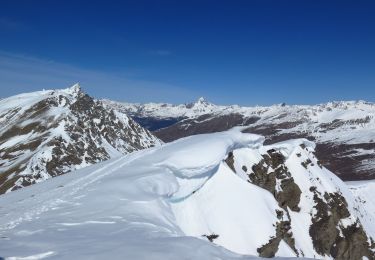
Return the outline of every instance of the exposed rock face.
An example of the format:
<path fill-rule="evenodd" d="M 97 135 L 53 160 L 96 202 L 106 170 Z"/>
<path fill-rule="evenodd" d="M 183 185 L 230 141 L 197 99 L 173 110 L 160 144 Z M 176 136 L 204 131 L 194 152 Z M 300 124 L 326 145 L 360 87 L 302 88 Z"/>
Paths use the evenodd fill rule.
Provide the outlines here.
<path fill-rule="evenodd" d="M 312 246 L 315 251 L 313 255 L 317 258 L 330 257 L 337 259 L 361 259 L 365 256 L 369 259 L 375 259 L 371 237 L 366 232 L 359 219 L 360 215 L 355 215 L 355 208 L 350 208 L 345 198 L 338 187 L 327 188 L 332 180 L 323 175 L 316 175 L 317 172 L 326 172 L 315 157 L 313 148 L 307 146 L 303 141 L 293 152 L 284 152 L 286 148 L 279 145 L 264 151 L 259 156 L 259 160 L 255 163 L 253 155 L 249 157 L 252 161 L 244 165 L 237 162 L 237 157 L 245 156 L 242 152 L 236 155 L 236 151 L 230 153 L 225 161 L 233 171 L 240 176 L 247 176 L 247 181 L 260 187 L 270 192 L 278 203 L 280 209 L 275 211 L 275 215 L 279 221 L 275 225 L 275 235 L 270 237 L 268 242 L 257 249 L 260 257 L 274 257 L 278 251 L 283 240 L 297 256 L 311 255 L 313 252 L 305 252 L 298 247 L 294 233 L 308 232 L 312 242 Z M 305 220 L 310 222 L 305 231 L 300 230 L 300 224 L 296 224 L 299 229 L 293 229 L 293 221 L 297 221 L 299 213 Z M 298 176 L 298 182 L 293 178 Z M 292 167 L 293 171 L 289 169 L 288 165 Z"/>
<path fill-rule="evenodd" d="M 271 238 L 268 243 L 257 249 L 260 257 L 267 257 L 265 258 L 275 257 L 276 252 L 279 250 L 279 246 L 281 241 L 284 240 L 293 250 L 296 254 L 298 257 L 298 252 L 295 247 L 295 240 L 294 240 L 292 232 L 290 230 L 290 221 L 281 221 L 277 223 L 276 228 L 276 236 Z"/>
<path fill-rule="evenodd" d="M 83 93 L 79 86 L 77 85 L 65 90 L 46 91 L 24 94 L 8 98 L 0 101 L 0 194 L 24 187 L 67 172 L 71 170 L 87 166 L 126 153 L 160 144 L 159 140 L 124 114 L 106 107 L 100 102 Z"/>
<path fill-rule="evenodd" d="M 358 221 L 348 226 L 343 226 L 341 221 L 351 216 L 347 208 L 347 203 L 344 197 L 338 193 L 325 193 L 324 196 L 325 201 L 321 198 L 318 195 L 315 190 L 314 199 L 316 203 L 315 208 L 318 211 L 312 219 L 312 224 L 309 231 L 315 248 L 318 253 L 322 255 L 330 255 L 336 259 L 362 259 L 362 257 L 366 257 L 369 259 L 375 259 L 375 254 L 371 250 L 371 246 L 368 242 L 369 239 L 364 231 L 362 226 Z"/>
<path fill-rule="evenodd" d="M 263 154 L 263 159 L 257 164 L 253 165 L 252 169 L 252 173 L 248 174 L 249 178 L 249 182 L 257 185 L 267 190 L 272 193 L 279 204 L 281 208 L 287 209 L 287 207 L 294 211 L 300 211 L 298 206 L 300 199 L 301 191 L 294 181 L 293 178 L 285 165 L 285 158 L 282 154 L 278 152 L 273 149 L 267 151 L 267 154 Z"/>
<path fill-rule="evenodd" d="M 322 159 L 322 164 L 344 180 L 358 180 L 373 179 L 375 175 L 375 138 L 374 134 L 375 128 L 375 105 L 364 101 L 354 102 L 334 102 L 312 106 L 291 106 L 284 104 L 265 107 L 218 106 L 208 103 L 198 102 L 188 105 L 152 104 L 124 104 L 106 101 L 111 105 L 121 110 L 129 113 L 141 124 L 154 131 L 155 135 L 166 142 L 172 141 L 182 137 L 196 134 L 223 131 L 238 125 L 244 125 L 249 127 L 246 132 L 261 134 L 266 137 L 266 143 L 270 144 L 296 138 L 306 138 L 317 143 L 316 153 L 318 157 Z"/>
<path fill-rule="evenodd" d="M 229 152 L 228 156 L 225 161 L 230 168 L 235 172 L 236 172 L 234 166 L 234 157 L 233 152 Z"/>
<path fill-rule="evenodd" d="M 209 235 L 203 235 L 203 237 L 205 237 L 211 242 L 212 242 L 220 236 L 216 234 L 211 234 Z"/>
<path fill-rule="evenodd" d="M 294 211 L 298 211 L 301 209 L 298 206 L 300 199 L 301 191 L 292 178 L 290 173 L 285 165 L 285 157 L 280 153 L 273 149 L 269 149 L 267 153 L 262 155 L 263 159 L 258 164 L 254 164 L 252 168 L 252 172 L 248 174 L 249 179 L 248 181 L 269 191 L 275 198 L 279 204 L 279 206 L 288 212 L 288 208 Z M 258 249 L 259 256 L 264 257 L 274 257 L 279 248 L 279 245 L 282 239 L 295 251 L 296 255 L 299 255 L 295 247 L 293 235 L 290 229 L 290 221 L 288 216 L 284 216 L 284 211 L 279 211 L 275 213 L 280 220 L 276 226 L 276 235 L 269 240 L 269 242 Z"/>

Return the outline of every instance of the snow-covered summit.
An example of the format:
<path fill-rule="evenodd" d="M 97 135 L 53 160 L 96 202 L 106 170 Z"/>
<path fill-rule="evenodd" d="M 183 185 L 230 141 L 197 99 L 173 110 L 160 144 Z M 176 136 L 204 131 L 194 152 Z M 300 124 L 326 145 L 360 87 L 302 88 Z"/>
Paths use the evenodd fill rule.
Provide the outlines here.
<path fill-rule="evenodd" d="M 178 118 L 189 117 L 197 117 L 195 116 L 216 112 L 219 106 L 213 104 L 207 101 L 204 97 L 200 97 L 194 102 L 183 104 L 178 105 L 166 103 L 148 103 L 144 104 L 136 103 L 124 103 L 108 100 L 106 99 L 101 101 L 109 106 L 114 107 L 121 111 L 125 112 L 131 115 L 137 115 L 146 117 L 169 118 L 174 117 Z"/>
<path fill-rule="evenodd" d="M 82 89 L 79 83 L 77 83 L 68 88 L 62 90 L 62 92 L 64 92 L 68 94 L 69 95 L 75 96 L 79 94 L 81 91 L 82 93 Z"/>
<path fill-rule="evenodd" d="M 200 97 L 199 99 L 198 97 L 197 103 L 203 104 L 201 103 L 207 103 L 206 99 L 204 97 Z"/>
<path fill-rule="evenodd" d="M 303 139 L 264 146 L 262 136 L 243 133 L 236 129 L 231 131 L 187 137 L 168 144 L 136 152 L 82 169 L 0 197 L 0 235 L 2 239 L 0 250 L 2 257 L 19 257 L 44 256 L 53 259 L 90 259 L 94 258 L 127 259 L 255 259 L 251 255 L 269 257 L 306 257 L 322 259 L 374 259 L 371 244 L 375 235 L 372 228 L 374 216 L 362 214 L 364 208 L 362 202 L 352 194 L 346 185 L 321 165 L 315 156 L 313 143 Z"/>
<path fill-rule="evenodd" d="M 203 115 L 217 115 L 240 114 L 246 117 L 258 116 L 265 120 L 270 120 L 275 121 L 277 118 L 279 122 L 289 122 L 298 119 L 307 119 L 317 124 L 332 122 L 334 120 L 354 120 L 374 115 L 375 107 L 374 103 L 363 101 L 337 101 L 314 105 L 288 105 L 284 103 L 270 106 L 260 106 L 246 107 L 235 105 L 225 106 L 212 104 L 202 97 L 195 102 L 177 105 L 165 103 L 148 103 L 144 104 L 136 103 L 124 103 L 107 100 L 102 101 L 132 115 L 147 117 L 164 118 L 177 117 L 196 118 Z"/>
<path fill-rule="evenodd" d="M 209 102 L 203 97 L 199 97 L 195 102 L 189 103 L 188 103 L 187 107 L 191 107 L 189 108 L 196 107 L 200 107 L 204 106 L 202 107 L 211 106 L 215 106 L 215 105 Z"/>
<path fill-rule="evenodd" d="M 101 102 L 93 99 L 83 92 L 78 83 L 69 88 L 60 90 L 46 90 L 22 94 L 0 100 L 0 194 L 6 192 L 44 180 L 57 175 L 133 151 L 160 144 L 159 140 L 124 114 L 109 108 L 105 108 Z"/>

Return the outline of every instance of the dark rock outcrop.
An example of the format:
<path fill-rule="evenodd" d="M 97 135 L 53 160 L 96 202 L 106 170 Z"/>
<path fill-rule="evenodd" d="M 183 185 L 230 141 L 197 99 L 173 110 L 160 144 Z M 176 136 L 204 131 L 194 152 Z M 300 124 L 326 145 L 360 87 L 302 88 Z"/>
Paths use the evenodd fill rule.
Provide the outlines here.
<path fill-rule="evenodd" d="M 285 209 L 289 208 L 294 211 L 298 211 L 300 210 L 298 206 L 300 199 L 301 191 L 297 184 L 295 184 L 294 180 L 285 165 L 285 158 L 281 153 L 272 149 L 266 152 L 268 153 L 263 155 L 263 159 L 257 164 L 253 165 L 252 169 L 252 173 L 248 174 L 250 182 L 267 190 L 272 193 L 279 204 L 279 206 Z M 279 181 L 280 185 L 280 191 L 276 191 L 276 186 Z"/>
<path fill-rule="evenodd" d="M 268 243 L 257 249 L 258 252 L 260 257 L 264 257 L 269 258 L 274 257 L 279 248 L 279 245 L 282 239 L 283 241 L 287 243 L 290 248 L 295 252 L 298 257 L 298 252 L 295 247 L 295 241 L 291 232 L 290 221 L 281 221 L 276 224 L 276 235 L 270 239 Z"/>
<path fill-rule="evenodd" d="M 309 189 L 313 196 L 315 212 L 311 217 L 312 223 L 308 231 L 313 243 L 313 246 L 317 253 L 323 256 L 330 256 L 336 259 L 348 260 L 355 259 L 361 260 L 363 256 L 369 259 L 375 259 L 374 253 L 371 249 L 372 245 L 368 242 L 370 240 L 358 219 L 356 223 L 344 227 L 345 219 L 352 218 L 348 205 L 344 197 L 338 192 L 331 193 L 318 191 L 317 187 L 311 186 Z M 296 215 L 301 210 L 299 206 L 302 194 L 300 187 L 295 183 L 293 178 L 286 165 L 286 160 L 282 153 L 274 149 L 270 149 L 264 154 L 259 162 L 253 165 L 248 173 L 248 182 L 256 185 L 270 192 L 283 210 L 276 210 L 275 215 L 279 221 L 275 225 L 275 235 L 269 239 L 267 243 L 258 248 L 259 257 L 274 257 L 279 249 L 279 246 L 282 240 L 294 251 L 297 256 L 303 256 L 303 252 L 296 249 L 295 242 L 291 228 L 291 212 L 294 211 Z M 316 160 L 313 156 L 303 160 L 302 153 L 313 155 L 313 152 L 308 149 L 305 145 L 300 145 L 301 152 L 296 153 L 297 158 L 301 158 L 301 164 L 308 175 Z M 235 156 L 229 156 L 231 165 L 235 165 Z M 316 178 L 317 182 L 320 182 L 319 178 Z M 244 169 L 245 165 L 242 169 L 246 173 Z"/>
<path fill-rule="evenodd" d="M 219 237 L 219 235 L 212 233 L 214 234 L 207 235 L 203 235 L 203 237 L 205 237 L 211 242 L 212 242 Z"/>
<path fill-rule="evenodd" d="M 350 214 L 347 208 L 347 203 L 344 197 L 338 193 L 325 193 L 324 196 L 325 201 L 320 197 L 316 191 L 313 188 L 314 194 L 315 208 L 318 212 L 312 218 L 312 224 L 309 231 L 315 250 L 322 255 L 330 255 L 336 259 L 348 259 L 359 260 L 366 256 L 369 259 L 375 259 L 375 255 L 373 251 L 370 250 L 371 246 L 368 242 L 368 238 L 361 225 L 358 221 L 350 226 L 345 227 L 340 224 L 340 220 L 350 217 Z"/>
<path fill-rule="evenodd" d="M 227 158 L 225 160 L 226 164 L 230 167 L 233 172 L 236 172 L 234 166 L 234 157 L 233 152 L 229 152 Z"/>

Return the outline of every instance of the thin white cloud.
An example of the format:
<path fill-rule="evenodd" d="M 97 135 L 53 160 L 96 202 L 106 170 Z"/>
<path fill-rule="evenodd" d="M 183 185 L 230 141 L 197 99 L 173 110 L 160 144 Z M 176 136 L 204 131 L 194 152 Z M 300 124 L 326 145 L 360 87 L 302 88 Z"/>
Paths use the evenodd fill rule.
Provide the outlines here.
<path fill-rule="evenodd" d="M 4 97 L 24 92 L 34 91 L 44 89 L 52 89 L 65 88 L 77 82 L 90 94 L 98 98 L 108 98 L 121 101 L 138 102 L 169 102 L 178 103 L 193 99 L 197 94 L 185 88 L 163 83 L 129 78 L 122 74 L 104 72 L 82 68 L 44 59 L 22 55 L 14 54 L 0 51 L 0 97 Z"/>

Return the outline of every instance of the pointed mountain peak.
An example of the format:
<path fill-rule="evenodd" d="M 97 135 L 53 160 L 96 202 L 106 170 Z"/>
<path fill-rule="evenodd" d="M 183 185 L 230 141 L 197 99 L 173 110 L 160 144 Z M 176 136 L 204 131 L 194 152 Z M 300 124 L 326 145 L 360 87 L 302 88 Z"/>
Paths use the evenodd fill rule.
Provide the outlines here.
<path fill-rule="evenodd" d="M 207 101 L 204 97 L 201 97 L 196 100 L 196 101 L 191 103 L 187 103 L 186 106 L 188 108 L 199 107 L 203 107 L 212 106 L 213 104 Z"/>
<path fill-rule="evenodd" d="M 204 97 L 200 97 L 200 99 L 199 97 L 196 103 L 207 103 L 206 99 Z"/>
<path fill-rule="evenodd" d="M 212 105 L 212 103 L 211 103 L 204 98 L 205 97 L 201 97 L 199 98 L 198 98 L 196 102 L 193 104 L 198 105 L 202 105 L 206 106 L 208 105 Z"/>
<path fill-rule="evenodd" d="M 82 91 L 81 87 L 79 83 L 77 83 L 72 86 L 64 90 L 64 92 L 66 92 L 68 94 L 76 96 L 77 95 L 80 93 L 82 93 Z"/>

